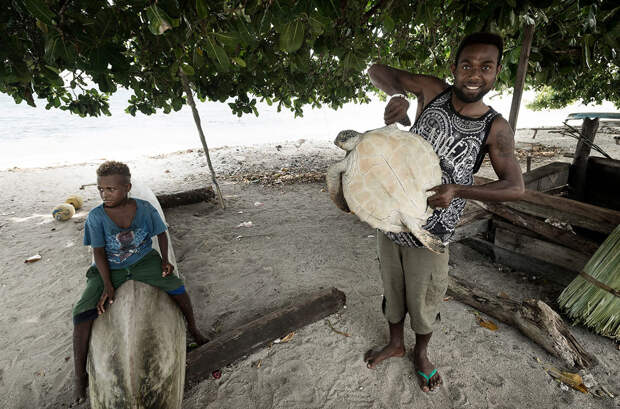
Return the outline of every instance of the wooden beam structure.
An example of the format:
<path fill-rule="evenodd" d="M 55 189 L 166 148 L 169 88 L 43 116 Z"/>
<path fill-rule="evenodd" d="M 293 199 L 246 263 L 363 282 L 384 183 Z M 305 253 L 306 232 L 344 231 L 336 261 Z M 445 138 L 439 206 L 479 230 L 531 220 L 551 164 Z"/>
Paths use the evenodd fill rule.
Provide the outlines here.
<path fill-rule="evenodd" d="M 509 123 L 512 129 L 516 132 L 516 127 L 520 105 L 522 97 L 527 71 L 527 69 L 535 27 L 533 24 L 527 24 L 525 27 L 519 62 L 515 82 L 511 107 L 509 118 Z"/>
<path fill-rule="evenodd" d="M 533 258 L 559 266 L 575 273 L 579 273 L 589 260 L 589 257 L 572 249 L 550 242 L 527 230 L 499 220 L 492 220 L 495 228 L 494 235 L 494 245 L 509 251 L 523 255 L 530 259 Z"/>
<path fill-rule="evenodd" d="M 547 239 L 581 253 L 590 257 L 598 248 L 598 244 L 592 241 L 576 235 L 569 231 L 563 230 L 533 216 L 510 209 L 508 206 L 497 203 L 485 203 L 475 201 L 483 208 L 507 220 L 516 225 L 527 229 L 539 234 Z"/>
<path fill-rule="evenodd" d="M 547 194 L 526 189 L 525 193 L 519 201 L 502 203 L 503 205 L 512 209 L 535 216 L 543 218 L 553 217 L 569 224 L 605 234 L 609 234 L 620 222 L 620 211 L 613 210 L 566 198 L 554 196 Z M 493 179 L 479 177 L 475 177 L 476 184 L 483 184 L 493 182 Z"/>

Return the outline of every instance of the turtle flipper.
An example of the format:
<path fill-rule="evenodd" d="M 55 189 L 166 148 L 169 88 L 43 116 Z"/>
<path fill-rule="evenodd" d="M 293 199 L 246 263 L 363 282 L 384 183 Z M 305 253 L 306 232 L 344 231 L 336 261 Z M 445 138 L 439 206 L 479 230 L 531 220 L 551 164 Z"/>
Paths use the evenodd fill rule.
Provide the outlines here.
<path fill-rule="evenodd" d="M 328 168 L 326 178 L 328 189 L 330 196 L 331 200 L 335 203 L 337 207 L 346 212 L 350 212 L 348 205 L 344 196 L 343 190 L 342 179 L 342 174 L 345 170 L 346 165 L 344 160 L 339 162 L 338 162 Z"/>
<path fill-rule="evenodd" d="M 418 226 L 423 225 L 417 220 L 408 220 L 411 218 L 401 213 L 400 214 L 401 223 L 405 225 L 409 230 L 424 246 L 430 250 L 435 253 L 442 253 L 445 251 L 445 247 L 443 243 L 435 236 Z"/>
<path fill-rule="evenodd" d="M 418 240 L 424 244 L 426 248 L 430 250 L 435 253 L 444 253 L 445 247 L 443 243 L 437 238 L 431 234 L 422 229 L 418 229 L 416 232 L 412 232 Z"/>

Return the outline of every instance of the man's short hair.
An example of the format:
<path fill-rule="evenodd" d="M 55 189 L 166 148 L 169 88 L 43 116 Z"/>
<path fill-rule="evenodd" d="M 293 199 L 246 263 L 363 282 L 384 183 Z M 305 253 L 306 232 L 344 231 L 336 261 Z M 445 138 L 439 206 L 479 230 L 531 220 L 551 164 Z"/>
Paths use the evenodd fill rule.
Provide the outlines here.
<path fill-rule="evenodd" d="M 464 38 L 461 42 L 457 50 L 454 62 L 456 64 L 458 64 L 458 60 L 461 53 L 464 48 L 469 45 L 476 44 L 488 44 L 496 46 L 498 49 L 498 61 L 497 59 L 498 66 L 501 62 L 503 51 L 503 40 L 501 36 L 497 34 L 486 32 L 477 32 L 469 35 Z"/>
<path fill-rule="evenodd" d="M 121 162 L 115 161 L 106 161 L 99 166 L 97 170 L 97 176 L 107 176 L 118 175 L 125 176 L 129 184 L 131 176 L 130 172 L 129 167 L 125 164 Z"/>

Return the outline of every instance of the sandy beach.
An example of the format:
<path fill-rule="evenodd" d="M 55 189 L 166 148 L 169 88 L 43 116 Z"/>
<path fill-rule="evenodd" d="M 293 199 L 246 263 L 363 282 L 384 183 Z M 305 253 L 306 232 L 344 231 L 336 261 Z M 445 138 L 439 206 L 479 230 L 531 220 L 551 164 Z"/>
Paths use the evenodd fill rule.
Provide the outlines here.
<path fill-rule="evenodd" d="M 562 387 L 544 371 L 545 364 L 564 369 L 563 364 L 516 330 L 499 322 L 497 332 L 479 326 L 474 309 L 449 299 L 441 307 L 442 324 L 431 340 L 430 358 L 441 372 L 445 385 L 436 393 L 424 394 L 418 386 L 411 357 L 390 359 L 374 370 L 367 369 L 361 357 L 369 348 L 387 343 L 387 326 L 380 309 L 382 290 L 377 260 L 375 231 L 354 216 L 341 213 L 330 201 L 324 181 L 325 168 L 344 154 L 330 142 L 301 141 L 241 147 L 217 147 L 211 153 L 227 206 L 224 211 L 214 202 L 177 207 L 165 212 L 180 269 L 193 302 L 200 329 L 214 337 L 320 287 L 336 287 L 347 294 L 347 309 L 296 332 L 290 341 L 266 348 L 222 369 L 222 378 L 205 380 L 186 393 L 183 408 L 514 408 L 619 408 L 620 398 L 601 398 Z M 70 403 L 73 370 L 71 308 L 83 289 L 90 255 L 81 242 L 86 213 L 101 202 L 92 185 L 98 164 L 112 157 L 77 165 L 0 171 L 0 288 L 0 408 L 65 408 Z M 500 266 L 466 246 L 456 243 L 450 246 L 450 274 L 467 279 L 495 293 L 503 292 L 516 299 L 538 298 L 551 304 L 562 289 L 544 282 L 540 278 Z M 169 193 L 209 185 L 210 176 L 201 150 L 188 150 L 128 161 L 134 177 L 148 183 L 155 193 Z M 620 392 L 620 351 L 614 341 L 573 326 L 573 334 L 600 362 L 594 369 L 580 373 L 617 396 Z M 519 130 L 516 147 L 524 169 L 528 149 L 534 152 L 532 168 L 557 160 L 571 161 L 563 155 L 574 152 L 575 140 L 548 131 Z M 51 209 L 73 193 L 85 198 L 85 207 L 66 223 L 51 218 Z M 610 138 L 600 138 L 600 143 L 612 157 L 620 158 L 620 147 Z M 414 334 L 406 324 L 406 348 L 413 348 Z M 487 161 L 479 175 L 494 176 Z M 23 260 L 40 253 L 42 260 L 26 264 Z M 346 337 L 332 330 L 330 325 L 350 335 Z M 252 227 L 238 227 L 241 223 L 252 221 Z"/>

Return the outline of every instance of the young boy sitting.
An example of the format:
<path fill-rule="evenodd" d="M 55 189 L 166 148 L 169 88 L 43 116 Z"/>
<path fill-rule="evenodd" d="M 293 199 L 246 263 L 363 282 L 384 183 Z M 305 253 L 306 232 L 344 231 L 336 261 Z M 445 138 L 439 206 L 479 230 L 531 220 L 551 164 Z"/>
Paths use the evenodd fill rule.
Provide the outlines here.
<path fill-rule="evenodd" d="M 73 310 L 74 333 L 73 338 L 75 373 L 74 401 L 77 403 L 85 399 L 87 383 L 86 362 L 92 325 L 97 316 L 105 312 L 106 303 L 113 304 L 115 289 L 128 280 L 132 279 L 146 283 L 166 291 L 180 308 L 187 322 L 189 332 L 199 346 L 208 341 L 197 328 L 190 299 L 180 278 L 172 274 L 174 268 L 168 259 L 168 239 L 166 233 L 167 228 L 156 209 L 147 201 L 127 197 L 131 188 L 129 168 L 124 163 L 109 161 L 102 164 L 97 170 L 97 185 L 103 203 L 90 211 L 85 223 L 84 234 L 84 245 L 90 245 L 94 253 L 94 263 L 86 273 L 87 281 L 86 288 Z M 152 236 L 157 236 L 161 256 L 152 247 Z"/>

